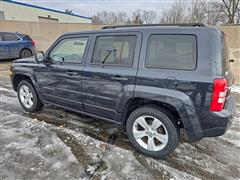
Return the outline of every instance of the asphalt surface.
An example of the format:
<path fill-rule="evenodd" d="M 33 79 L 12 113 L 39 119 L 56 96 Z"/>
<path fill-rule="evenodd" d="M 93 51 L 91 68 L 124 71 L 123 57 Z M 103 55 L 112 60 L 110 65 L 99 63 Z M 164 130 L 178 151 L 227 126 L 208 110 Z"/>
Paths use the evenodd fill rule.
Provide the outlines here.
<path fill-rule="evenodd" d="M 117 126 L 95 119 L 67 111 L 50 105 L 46 106 L 39 113 L 30 113 L 24 112 L 19 103 L 16 94 L 12 89 L 9 77 L 9 65 L 12 61 L 4 61 L 0 63 L 0 179 L 218 179 L 240 179 L 240 87 L 234 86 L 235 93 L 233 93 L 237 103 L 237 111 L 232 125 L 228 132 L 223 136 L 214 138 L 206 138 L 196 143 L 191 143 L 187 142 L 183 131 L 181 134 L 181 141 L 175 151 L 170 156 L 163 160 L 157 160 L 140 154 L 131 147 L 125 134 Z"/>

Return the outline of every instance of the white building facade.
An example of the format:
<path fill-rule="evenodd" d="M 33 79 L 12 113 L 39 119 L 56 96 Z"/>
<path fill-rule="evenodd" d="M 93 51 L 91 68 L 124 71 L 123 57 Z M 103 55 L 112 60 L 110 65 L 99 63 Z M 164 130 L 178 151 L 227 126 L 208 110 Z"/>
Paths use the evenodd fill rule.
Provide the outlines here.
<path fill-rule="evenodd" d="M 0 20 L 15 21 L 36 22 L 41 22 L 62 23 L 91 23 L 91 19 L 92 18 L 74 14 L 67 14 L 63 12 L 55 10 L 37 6 L 27 4 L 19 2 L 8 0 L 0 0 Z"/>

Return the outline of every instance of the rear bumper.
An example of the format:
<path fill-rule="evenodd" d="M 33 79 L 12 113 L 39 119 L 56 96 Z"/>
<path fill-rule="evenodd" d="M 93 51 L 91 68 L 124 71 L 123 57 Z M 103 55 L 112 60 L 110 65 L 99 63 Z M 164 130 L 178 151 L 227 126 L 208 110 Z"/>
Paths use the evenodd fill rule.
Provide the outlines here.
<path fill-rule="evenodd" d="M 225 105 L 225 108 L 220 112 L 210 112 L 207 114 L 205 114 L 205 118 L 206 120 L 202 128 L 202 131 L 203 137 L 214 137 L 223 135 L 231 125 L 232 123 L 233 118 L 235 110 L 235 102 L 232 96 L 229 96 Z M 209 122 L 206 122 L 207 121 Z"/>

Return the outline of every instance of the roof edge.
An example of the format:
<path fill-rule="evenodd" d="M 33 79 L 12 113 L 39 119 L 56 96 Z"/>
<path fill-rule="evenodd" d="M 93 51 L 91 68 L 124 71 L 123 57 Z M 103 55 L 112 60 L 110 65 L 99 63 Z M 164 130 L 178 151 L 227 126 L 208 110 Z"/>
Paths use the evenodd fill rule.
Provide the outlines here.
<path fill-rule="evenodd" d="M 72 16 L 79 17 L 91 20 L 93 19 L 91 17 L 83 16 L 76 14 L 66 14 L 65 12 L 57 10 L 46 8 L 34 5 L 24 3 L 16 1 L 8 0 L 1 0 L 4 2 L 15 4 L 16 4 L 29 7 L 40 9 L 50 11 L 57 13 L 62 13 L 60 14 L 68 15 Z"/>

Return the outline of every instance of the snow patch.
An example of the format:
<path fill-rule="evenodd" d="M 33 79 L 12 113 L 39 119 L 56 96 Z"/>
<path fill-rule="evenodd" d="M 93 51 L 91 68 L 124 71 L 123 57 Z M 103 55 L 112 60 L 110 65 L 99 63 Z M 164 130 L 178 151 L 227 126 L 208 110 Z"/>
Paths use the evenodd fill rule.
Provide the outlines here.
<path fill-rule="evenodd" d="M 233 85 L 231 88 L 231 92 L 239 93 L 240 95 L 240 86 Z"/>

